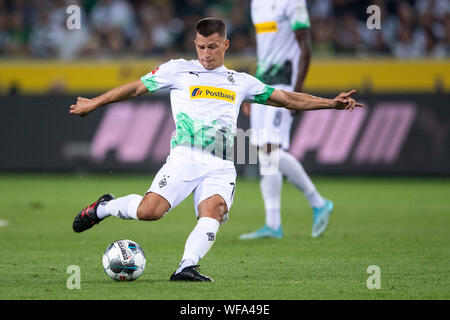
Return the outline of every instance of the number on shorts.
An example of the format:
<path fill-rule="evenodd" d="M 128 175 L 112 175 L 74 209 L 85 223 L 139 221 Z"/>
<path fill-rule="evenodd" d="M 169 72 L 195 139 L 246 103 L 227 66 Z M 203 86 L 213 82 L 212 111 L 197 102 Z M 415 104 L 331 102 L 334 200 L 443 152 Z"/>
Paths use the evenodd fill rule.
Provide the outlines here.
<path fill-rule="evenodd" d="M 275 114 L 275 116 L 273 121 L 273 125 L 277 127 L 280 126 L 281 122 L 282 113 L 281 110 L 277 110 Z"/>

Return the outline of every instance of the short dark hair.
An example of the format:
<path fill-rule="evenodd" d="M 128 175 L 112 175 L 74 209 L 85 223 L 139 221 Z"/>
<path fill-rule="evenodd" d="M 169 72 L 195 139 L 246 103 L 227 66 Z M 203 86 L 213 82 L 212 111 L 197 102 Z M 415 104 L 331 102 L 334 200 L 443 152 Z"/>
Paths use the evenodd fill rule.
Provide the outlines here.
<path fill-rule="evenodd" d="M 198 21 L 195 28 L 196 33 L 198 33 L 204 37 L 207 37 L 215 33 L 217 33 L 222 37 L 226 37 L 226 27 L 223 21 L 220 19 L 209 17 L 208 18 L 204 18 Z"/>

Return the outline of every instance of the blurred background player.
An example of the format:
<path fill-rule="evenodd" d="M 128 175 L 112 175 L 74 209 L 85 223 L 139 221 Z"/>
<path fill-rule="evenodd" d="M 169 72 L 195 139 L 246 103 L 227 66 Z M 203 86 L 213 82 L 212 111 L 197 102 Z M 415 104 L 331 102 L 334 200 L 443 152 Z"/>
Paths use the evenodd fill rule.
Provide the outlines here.
<path fill-rule="evenodd" d="M 244 104 L 243 109 L 244 113 L 250 116 L 250 125 L 252 130 L 251 143 L 259 147 L 258 156 L 261 179 L 260 186 L 265 208 L 265 225 L 254 232 L 240 235 L 240 239 L 276 238 L 283 238 L 281 223 L 281 195 L 283 175 L 306 197 L 313 211 L 313 220 L 312 237 L 319 237 L 327 227 L 333 207 L 333 202 L 321 196 L 301 164 L 295 157 L 288 152 L 290 141 L 290 134 L 294 113 L 289 110 L 264 106 L 257 104 Z M 287 91 L 301 92 L 309 67 L 311 51 L 310 22 L 305 0 L 251 0 L 251 18 L 256 32 L 257 54 L 257 68 L 255 76 L 263 82 Z"/>

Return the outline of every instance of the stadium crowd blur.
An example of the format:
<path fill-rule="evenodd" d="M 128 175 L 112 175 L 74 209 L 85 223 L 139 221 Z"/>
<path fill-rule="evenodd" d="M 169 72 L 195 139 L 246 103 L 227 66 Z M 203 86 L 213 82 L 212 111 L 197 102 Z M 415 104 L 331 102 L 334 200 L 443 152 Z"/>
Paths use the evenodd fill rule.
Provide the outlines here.
<path fill-rule="evenodd" d="M 250 20 L 250 0 L 92 0 L 0 0 L 0 58 L 21 57 L 68 59 L 93 58 L 113 58 L 119 56 L 147 57 L 157 56 L 193 55 L 193 31 L 196 21 L 205 16 L 220 17 L 226 21 L 231 45 L 228 53 L 243 55 L 255 55 L 255 40 L 253 27 Z M 338 55 L 348 55 L 361 57 L 383 55 L 390 55 L 400 58 L 418 58 L 422 57 L 445 58 L 449 57 L 450 37 L 450 0 L 413 0 L 409 1 L 383 0 L 362 1 L 350 0 L 307 0 L 310 15 L 313 55 L 330 57 Z M 369 16 L 365 9 L 373 3 L 381 7 L 381 30 L 371 30 L 367 28 L 366 21 Z M 68 6 L 74 4 L 81 7 L 81 30 L 68 30 L 66 23 Z"/>

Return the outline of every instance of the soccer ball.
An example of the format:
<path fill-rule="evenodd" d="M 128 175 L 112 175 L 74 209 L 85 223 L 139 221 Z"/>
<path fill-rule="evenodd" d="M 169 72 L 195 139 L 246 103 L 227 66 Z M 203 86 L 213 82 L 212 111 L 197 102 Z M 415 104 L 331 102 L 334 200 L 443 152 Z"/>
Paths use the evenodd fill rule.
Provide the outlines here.
<path fill-rule="evenodd" d="M 125 239 L 123 240 L 118 240 L 110 244 L 106 249 L 103 255 L 102 264 L 103 262 L 103 267 L 107 275 L 111 278 L 118 281 L 131 281 L 135 280 L 141 276 L 145 269 L 146 259 L 144 252 L 140 246 L 135 242 L 130 240 Z"/>

